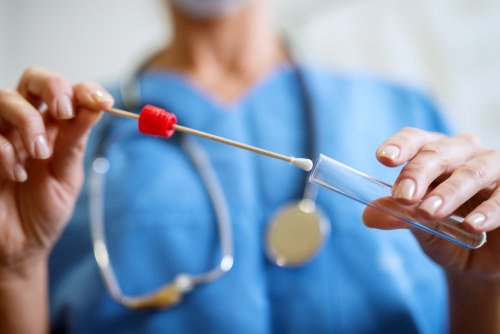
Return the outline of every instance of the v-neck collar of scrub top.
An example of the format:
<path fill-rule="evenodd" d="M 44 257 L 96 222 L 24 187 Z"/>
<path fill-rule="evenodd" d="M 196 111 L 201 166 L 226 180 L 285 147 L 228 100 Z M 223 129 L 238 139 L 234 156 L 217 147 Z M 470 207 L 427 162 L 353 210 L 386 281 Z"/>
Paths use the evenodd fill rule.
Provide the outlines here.
<path fill-rule="evenodd" d="M 293 69 L 293 65 L 289 62 L 285 62 L 278 65 L 260 77 L 241 95 L 231 102 L 225 102 L 212 95 L 183 74 L 173 70 L 149 71 L 143 73 L 139 78 L 139 83 L 141 99 L 141 104 L 153 104 L 164 108 L 176 115 L 180 124 L 198 129 L 204 129 L 207 125 L 220 117 L 226 117 L 239 111 L 256 96 L 263 90 L 280 78 L 282 74 L 287 73 Z"/>

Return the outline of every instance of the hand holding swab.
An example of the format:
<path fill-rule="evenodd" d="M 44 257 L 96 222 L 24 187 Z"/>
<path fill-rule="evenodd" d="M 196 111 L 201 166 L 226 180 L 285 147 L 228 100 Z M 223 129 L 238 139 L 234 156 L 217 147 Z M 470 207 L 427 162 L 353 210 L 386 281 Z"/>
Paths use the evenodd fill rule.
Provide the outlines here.
<path fill-rule="evenodd" d="M 310 171 L 314 165 L 310 159 L 292 157 L 273 152 L 218 136 L 176 124 L 175 115 L 164 110 L 153 106 L 147 105 L 142 110 L 140 115 L 123 110 L 112 108 L 103 111 L 119 116 L 135 119 L 139 120 L 139 127 L 140 131 L 147 134 L 165 137 L 170 137 L 176 131 L 194 135 L 233 146 L 260 154 L 287 162 L 306 171 Z"/>

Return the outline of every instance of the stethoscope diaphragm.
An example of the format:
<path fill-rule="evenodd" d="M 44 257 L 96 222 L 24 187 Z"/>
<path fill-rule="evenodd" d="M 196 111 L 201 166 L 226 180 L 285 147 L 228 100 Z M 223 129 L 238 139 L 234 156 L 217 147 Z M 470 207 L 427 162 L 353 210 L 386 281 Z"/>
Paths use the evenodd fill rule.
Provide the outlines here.
<path fill-rule="evenodd" d="M 330 224 L 327 217 L 313 200 L 305 198 L 291 203 L 290 203 L 279 209 L 277 213 L 273 216 L 267 228 L 266 235 L 266 253 L 269 259 L 278 266 L 287 267 L 294 267 L 302 265 L 311 260 L 319 251 L 330 233 Z"/>

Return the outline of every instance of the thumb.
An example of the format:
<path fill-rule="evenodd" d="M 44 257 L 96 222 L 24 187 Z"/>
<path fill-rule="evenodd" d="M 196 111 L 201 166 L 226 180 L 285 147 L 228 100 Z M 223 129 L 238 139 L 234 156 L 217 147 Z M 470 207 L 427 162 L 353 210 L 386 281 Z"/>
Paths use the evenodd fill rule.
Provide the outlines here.
<path fill-rule="evenodd" d="M 370 203 L 376 207 L 367 206 L 362 216 L 363 222 L 367 227 L 385 230 L 402 229 L 409 229 L 416 238 L 426 253 L 434 259 L 441 258 L 439 254 L 443 253 L 440 249 L 446 241 L 434 235 L 419 229 L 415 228 L 385 211 L 377 208 L 378 207 L 382 207 L 386 210 L 398 212 L 402 208 L 392 200 L 387 198 L 383 198 Z"/>
<path fill-rule="evenodd" d="M 395 211 L 400 207 L 389 198 L 382 198 L 370 203 L 370 207 L 368 205 L 363 213 L 362 218 L 364 223 L 367 227 L 372 228 L 387 230 L 409 228 L 409 225 L 404 222 L 398 218 L 378 208 L 378 207 L 382 207 L 386 210 Z"/>

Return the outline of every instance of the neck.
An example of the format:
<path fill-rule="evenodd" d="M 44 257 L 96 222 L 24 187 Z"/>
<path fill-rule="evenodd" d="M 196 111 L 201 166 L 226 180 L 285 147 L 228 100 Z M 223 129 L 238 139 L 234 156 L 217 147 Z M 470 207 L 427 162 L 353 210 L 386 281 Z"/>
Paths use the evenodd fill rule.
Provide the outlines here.
<path fill-rule="evenodd" d="M 286 58 L 285 53 L 279 40 L 272 27 L 271 19 L 267 16 L 264 1 L 253 1 L 239 12 L 231 15 L 210 20 L 196 20 L 185 15 L 173 7 L 172 14 L 174 33 L 173 39 L 169 47 L 162 52 L 152 62 L 150 68 L 154 69 L 169 68 L 183 72 L 193 80 L 207 89 L 220 91 L 221 87 L 209 87 L 218 86 L 215 81 L 235 81 L 241 84 L 243 90 L 254 81 Z M 225 99 L 230 99 L 235 96 L 221 96 Z M 228 95 L 238 95 L 237 91 Z"/>

